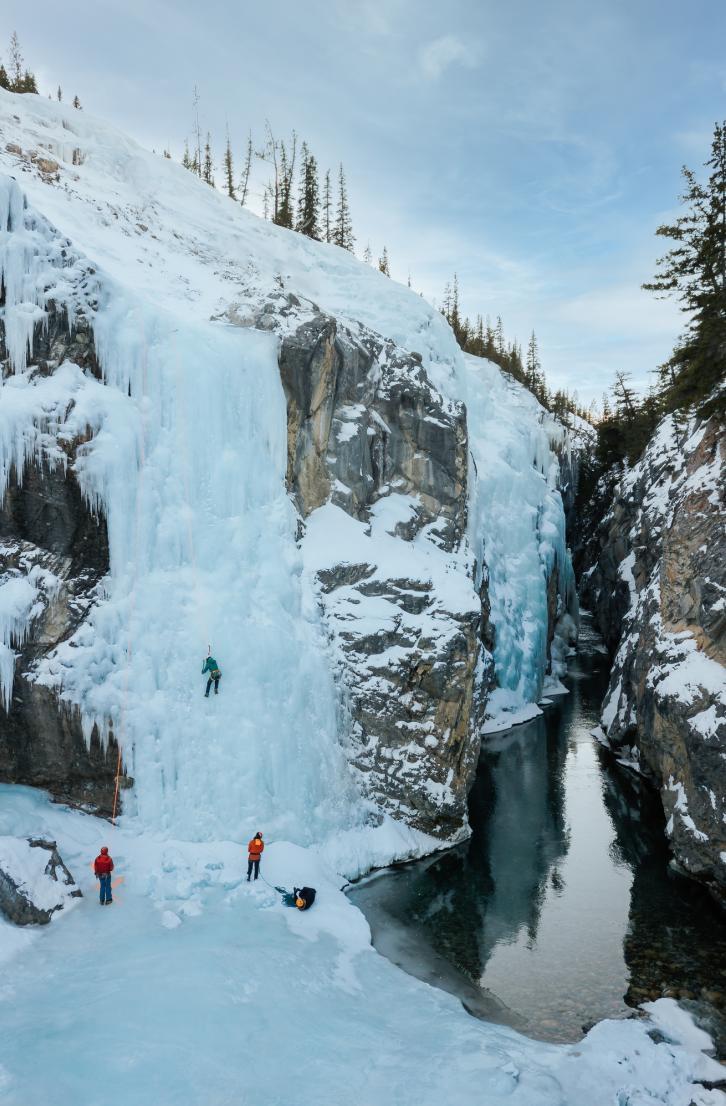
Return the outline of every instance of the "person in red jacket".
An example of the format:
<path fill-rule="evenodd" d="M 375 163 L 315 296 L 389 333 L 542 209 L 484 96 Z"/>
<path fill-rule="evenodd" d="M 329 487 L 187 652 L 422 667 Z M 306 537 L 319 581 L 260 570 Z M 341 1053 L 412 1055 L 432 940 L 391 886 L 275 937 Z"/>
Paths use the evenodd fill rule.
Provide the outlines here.
<path fill-rule="evenodd" d="M 250 881 L 251 876 L 254 866 L 254 877 L 256 881 L 258 877 L 261 855 L 264 850 L 264 844 L 261 833 L 257 832 L 254 837 L 248 844 L 248 860 L 247 881 Z"/>
<path fill-rule="evenodd" d="M 94 872 L 100 883 L 100 904 L 103 905 L 112 903 L 111 874 L 114 868 L 114 864 L 112 858 L 110 857 L 108 847 L 101 847 L 100 853 L 94 861 Z"/>

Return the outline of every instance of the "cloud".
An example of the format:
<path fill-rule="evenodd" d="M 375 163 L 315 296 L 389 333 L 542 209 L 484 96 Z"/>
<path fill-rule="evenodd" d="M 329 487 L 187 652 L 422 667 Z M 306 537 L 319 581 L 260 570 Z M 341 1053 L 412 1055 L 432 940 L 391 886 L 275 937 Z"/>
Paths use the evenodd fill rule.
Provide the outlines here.
<path fill-rule="evenodd" d="M 455 35 L 446 35 L 432 41 L 419 50 L 419 62 L 422 72 L 427 79 L 434 80 L 438 79 L 445 70 L 453 64 L 460 64 L 467 68 L 472 68 L 476 66 L 478 59 L 478 52 Z"/>

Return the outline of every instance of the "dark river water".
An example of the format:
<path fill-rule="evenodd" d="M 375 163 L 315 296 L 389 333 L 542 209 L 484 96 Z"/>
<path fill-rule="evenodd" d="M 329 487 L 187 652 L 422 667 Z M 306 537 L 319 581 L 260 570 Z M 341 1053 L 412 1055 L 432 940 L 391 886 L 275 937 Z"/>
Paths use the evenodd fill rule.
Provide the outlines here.
<path fill-rule="evenodd" d="M 349 889 L 350 897 L 367 915 L 376 948 L 408 972 L 459 996 L 472 1014 L 515 1026 L 531 1036 L 554 1041 L 573 1041 L 597 1019 L 628 1016 L 639 1002 L 667 995 L 678 999 L 716 1038 L 721 1058 L 726 1052 L 726 920 L 702 890 L 671 871 L 659 803 L 591 737 L 607 682 L 608 658 L 584 619 L 579 649 L 566 682 L 571 694 L 558 698 L 543 716 L 485 742 L 470 802 L 471 838 L 464 844 L 429 858 L 380 872 Z"/>

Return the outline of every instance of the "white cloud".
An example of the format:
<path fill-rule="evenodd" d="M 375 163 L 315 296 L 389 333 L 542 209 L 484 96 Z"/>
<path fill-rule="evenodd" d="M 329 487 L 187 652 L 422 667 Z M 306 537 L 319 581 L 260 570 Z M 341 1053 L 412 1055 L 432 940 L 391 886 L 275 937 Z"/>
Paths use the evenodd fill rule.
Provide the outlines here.
<path fill-rule="evenodd" d="M 455 35 L 446 35 L 432 41 L 419 50 L 419 62 L 421 70 L 426 78 L 432 80 L 438 79 L 445 70 L 453 64 L 460 64 L 468 68 L 476 66 L 478 59 L 478 51 L 465 43 Z"/>

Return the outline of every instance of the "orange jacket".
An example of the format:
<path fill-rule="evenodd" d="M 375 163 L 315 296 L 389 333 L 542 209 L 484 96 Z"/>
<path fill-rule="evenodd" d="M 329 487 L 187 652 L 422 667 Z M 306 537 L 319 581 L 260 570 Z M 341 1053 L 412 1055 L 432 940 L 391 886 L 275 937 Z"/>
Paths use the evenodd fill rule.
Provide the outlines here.
<path fill-rule="evenodd" d="M 253 838 L 248 845 L 248 850 L 249 860 L 254 861 L 259 861 L 264 850 L 264 842 L 259 838 Z"/>

